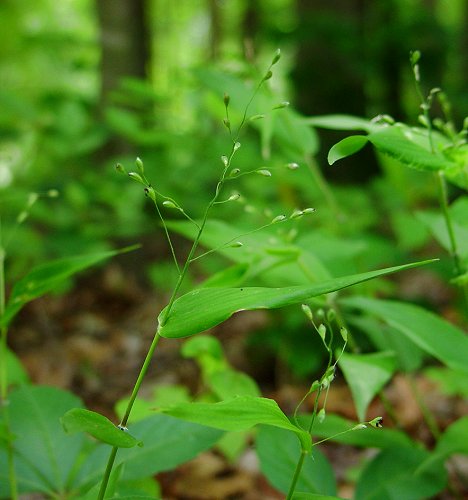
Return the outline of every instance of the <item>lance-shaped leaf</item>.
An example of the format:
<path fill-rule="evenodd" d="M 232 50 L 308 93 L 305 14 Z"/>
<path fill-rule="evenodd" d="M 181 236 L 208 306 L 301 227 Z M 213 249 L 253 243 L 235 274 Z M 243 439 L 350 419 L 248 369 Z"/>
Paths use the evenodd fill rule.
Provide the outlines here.
<path fill-rule="evenodd" d="M 139 246 L 133 246 L 119 250 L 102 252 L 85 255 L 74 256 L 60 259 L 37 266 L 15 284 L 13 288 L 3 315 L 0 319 L 0 326 L 7 326 L 13 318 L 25 304 L 55 289 L 59 283 L 75 274 L 118 254 L 133 250 Z"/>
<path fill-rule="evenodd" d="M 368 136 L 358 135 L 353 135 L 342 140 L 333 146 L 330 150 L 328 156 L 328 163 L 331 165 L 337 161 L 358 152 L 367 144 L 368 140 Z"/>
<path fill-rule="evenodd" d="M 166 408 L 158 409 L 157 411 L 183 420 L 208 426 L 227 431 L 240 431 L 249 429 L 254 426 L 260 424 L 269 425 L 294 432 L 300 440 L 302 449 L 310 451 L 312 446 L 311 438 L 309 434 L 301 428 L 294 425 L 282 411 L 274 400 L 266 398 L 250 396 L 240 396 L 215 403 L 183 403 Z"/>
<path fill-rule="evenodd" d="M 88 410 L 80 408 L 74 408 L 65 413 L 61 419 L 62 426 L 67 433 L 72 434 L 78 432 L 84 432 L 89 434 L 98 440 L 116 447 L 129 448 L 142 444 L 138 441 L 125 430 L 122 430 L 115 426 L 111 421 L 101 414 Z"/>
<path fill-rule="evenodd" d="M 383 321 L 400 332 L 426 352 L 455 370 L 459 370 L 463 372 L 468 372 L 467 360 L 468 348 L 468 337 L 460 329 L 436 315 L 420 307 L 410 304 L 394 301 L 387 301 L 362 297 L 350 297 L 341 301 L 344 305 L 359 309 L 369 314 L 375 315 Z"/>
<path fill-rule="evenodd" d="M 255 287 L 233 288 L 208 288 L 195 290 L 182 296 L 174 302 L 168 316 L 166 308 L 160 313 L 158 331 L 161 336 L 169 338 L 178 338 L 190 336 L 206 330 L 223 322 L 237 312 L 245 310 L 268 309 L 274 309 L 300 303 L 310 298 L 332 292 L 376 278 L 433 262 L 435 260 L 430 260 L 354 275 L 342 277 L 311 285 L 277 288 Z"/>

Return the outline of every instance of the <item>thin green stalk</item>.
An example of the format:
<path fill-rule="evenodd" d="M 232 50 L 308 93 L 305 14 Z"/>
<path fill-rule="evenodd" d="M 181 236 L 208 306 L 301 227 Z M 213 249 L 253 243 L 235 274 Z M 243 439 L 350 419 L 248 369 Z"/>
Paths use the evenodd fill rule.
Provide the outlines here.
<path fill-rule="evenodd" d="M 454 274 L 457 276 L 463 275 L 464 271 L 461 264 L 459 256 L 458 246 L 449 210 L 447 189 L 447 185 L 443 171 L 438 171 L 436 174 L 439 193 L 439 200 L 447 231 L 449 237 L 450 247 L 450 254 L 453 260 L 454 268 Z M 463 292 L 465 304 L 465 311 L 468 312 L 468 287 L 465 283 L 463 287 Z"/>
<path fill-rule="evenodd" d="M 307 451 L 303 449 L 302 448 L 300 457 L 298 461 L 290 487 L 287 495 L 286 500 L 291 500 L 295 491 L 298 480 L 299 479 L 307 452 Z"/>
<path fill-rule="evenodd" d="M 161 338 L 157 331 L 153 339 L 144 361 L 136 381 L 123 418 L 120 423 L 120 427 L 126 427 L 127 425 L 130 414 L 144 378 L 147 372 L 151 361 L 160 338 Z M 98 500 L 103 500 L 105 494 L 112 470 L 118 449 L 117 447 L 113 447 L 109 456 L 98 497 Z"/>

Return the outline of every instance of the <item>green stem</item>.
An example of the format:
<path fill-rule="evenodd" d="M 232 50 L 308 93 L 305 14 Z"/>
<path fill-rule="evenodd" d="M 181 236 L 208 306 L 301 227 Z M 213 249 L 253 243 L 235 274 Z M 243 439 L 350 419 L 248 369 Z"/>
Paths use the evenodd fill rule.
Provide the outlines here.
<path fill-rule="evenodd" d="M 305 458 L 307 454 L 306 450 L 302 449 L 300 457 L 296 466 L 296 467 L 291 483 L 286 499 L 287 500 L 292 500 L 300 474 L 301 473 Z"/>
<path fill-rule="evenodd" d="M 439 192 L 439 200 L 450 244 L 450 254 L 453 260 L 454 270 L 455 276 L 461 276 L 465 271 L 460 261 L 457 241 L 456 239 L 452 221 L 449 210 L 447 188 L 445 177 L 443 171 L 438 171 L 436 175 L 437 177 Z M 465 313 L 468 317 L 468 285 L 464 284 L 462 287 L 463 298 L 465 307 Z"/>
<path fill-rule="evenodd" d="M 157 331 L 153 339 L 144 361 L 136 381 L 123 418 L 122 419 L 119 425 L 126 428 L 130 414 L 144 378 L 147 372 L 151 361 L 160 338 L 161 338 Z M 113 447 L 109 456 L 98 497 L 98 500 L 103 500 L 108 484 L 118 449 L 117 447 Z"/>

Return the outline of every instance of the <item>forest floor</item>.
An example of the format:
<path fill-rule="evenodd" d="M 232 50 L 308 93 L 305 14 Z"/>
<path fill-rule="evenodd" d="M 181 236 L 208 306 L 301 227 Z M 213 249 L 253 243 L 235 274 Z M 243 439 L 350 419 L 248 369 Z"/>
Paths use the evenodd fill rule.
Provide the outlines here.
<path fill-rule="evenodd" d="M 129 394 L 155 329 L 157 314 L 164 302 L 145 286 L 126 274 L 120 264 L 111 264 L 79 281 L 72 291 L 62 296 L 49 296 L 30 303 L 19 316 L 11 331 L 10 344 L 22 361 L 34 383 L 57 386 L 72 391 L 82 399 L 88 408 L 103 413 L 115 421 L 114 403 Z M 234 465 L 217 452 L 209 451 L 171 472 L 158 475 L 165 500 L 272 500 L 284 498 L 261 476 L 254 449 L 248 449 Z M 420 397 L 435 418 L 441 431 L 458 418 L 468 413 L 468 401 L 443 395 L 435 383 L 423 375 L 412 377 L 397 375 L 385 389 L 385 395 L 398 417 L 397 425 L 387 413 L 380 400 L 375 399 L 369 410 L 370 417 L 383 415 L 385 426 L 397 426 L 430 448 L 434 441 L 417 401 Z M 184 384 L 195 394 L 200 390 L 200 373 L 194 361 L 182 358 L 179 352 L 183 340 L 164 340 L 160 344 L 142 390 L 143 395 L 157 385 Z M 258 369 L 245 351 L 246 339 L 250 332 L 265 321 L 263 313 L 252 312 L 239 314 L 214 332 L 223 344 L 227 357 L 233 366 L 256 377 Z M 339 486 L 338 494 L 343 498 L 353 498 L 353 472 L 376 451 L 371 449 L 359 449 L 334 443 L 320 446 L 333 465 Z M 286 413 L 292 412 L 308 388 L 308 384 L 283 375 L 279 378 L 274 360 L 269 367 L 261 367 L 260 384 L 266 397 L 274 398 Z M 327 403 L 327 413 L 334 413 L 355 420 L 356 416 L 350 392 L 339 376 L 331 387 Z M 468 479 L 468 461 L 462 456 L 456 465 Z M 446 500 L 454 497 L 448 492 L 436 498 Z"/>

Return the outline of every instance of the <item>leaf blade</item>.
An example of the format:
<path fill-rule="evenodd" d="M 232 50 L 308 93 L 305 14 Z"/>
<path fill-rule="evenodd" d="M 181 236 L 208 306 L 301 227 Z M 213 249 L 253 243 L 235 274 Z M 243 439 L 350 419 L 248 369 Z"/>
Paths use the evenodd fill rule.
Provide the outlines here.
<path fill-rule="evenodd" d="M 248 287 L 242 288 L 208 288 L 195 290 L 180 297 L 174 302 L 169 316 L 165 319 L 167 308 L 162 311 L 158 318 L 158 333 L 162 336 L 168 338 L 178 338 L 190 336 L 209 329 L 225 321 L 235 313 L 244 310 L 267 309 L 274 309 L 299 303 L 312 297 L 332 292 L 379 277 L 434 262 L 434 260 L 429 260 L 356 275 L 347 276 L 311 285 L 277 288 Z"/>

